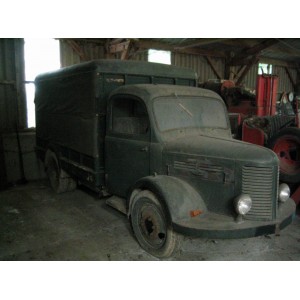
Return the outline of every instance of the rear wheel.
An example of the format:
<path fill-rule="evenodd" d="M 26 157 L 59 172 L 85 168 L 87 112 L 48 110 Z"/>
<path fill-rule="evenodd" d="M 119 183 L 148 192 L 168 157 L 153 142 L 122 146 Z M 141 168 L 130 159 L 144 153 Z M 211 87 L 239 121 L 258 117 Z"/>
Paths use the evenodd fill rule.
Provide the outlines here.
<path fill-rule="evenodd" d="M 296 128 L 286 128 L 282 130 L 269 141 L 268 147 L 275 152 L 280 162 L 280 180 L 287 183 L 295 183 L 300 182 L 300 129 Z"/>
<path fill-rule="evenodd" d="M 52 151 L 48 150 L 46 153 L 45 160 L 45 165 L 46 173 L 50 182 L 50 184 L 53 190 L 57 193 L 62 193 L 76 189 L 76 184 L 75 180 L 68 176 L 68 174 L 60 168 L 56 154 Z"/>
<path fill-rule="evenodd" d="M 177 235 L 173 230 L 169 219 L 166 212 L 157 198 L 152 192 L 145 190 L 140 192 L 135 196 L 131 216 L 131 221 L 134 233 L 141 247 L 154 256 L 161 258 L 171 256 L 177 244 Z"/>

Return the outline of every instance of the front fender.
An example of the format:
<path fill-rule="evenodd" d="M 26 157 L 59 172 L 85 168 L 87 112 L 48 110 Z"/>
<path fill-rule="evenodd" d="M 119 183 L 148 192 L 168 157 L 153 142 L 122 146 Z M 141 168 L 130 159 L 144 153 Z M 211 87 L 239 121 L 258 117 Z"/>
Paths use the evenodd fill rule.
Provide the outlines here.
<path fill-rule="evenodd" d="M 128 216 L 130 216 L 131 212 L 132 205 L 134 202 L 135 195 L 141 190 L 149 190 L 155 194 L 158 198 L 162 205 L 166 208 L 170 218 L 172 222 L 176 222 L 189 219 L 191 218 L 191 213 L 196 210 L 203 214 L 207 210 L 206 206 L 200 194 L 191 186 L 186 182 L 182 180 L 175 177 L 163 175 L 158 175 L 156 176 L 151 176 L 145 177 L 139 180 L 134 186 L 130 194 L 128 205 Z"/>

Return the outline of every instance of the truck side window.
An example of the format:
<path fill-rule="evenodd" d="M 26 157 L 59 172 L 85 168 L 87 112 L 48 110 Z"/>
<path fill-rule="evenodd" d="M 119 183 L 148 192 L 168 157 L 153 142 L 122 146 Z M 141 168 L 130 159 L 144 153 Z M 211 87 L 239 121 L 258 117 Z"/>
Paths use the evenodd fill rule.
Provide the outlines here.
<path fill-rule="evenodd" d="M 127 134 L 137 135 L 146 134 L 149 128 L 149 123 L 148 116 L 146 108 L 143 103 L 137 100 L 128 98 L 119 98 L 114 100 L 113 104 L 112 115 L 112 126 L 113 132 Z"/>

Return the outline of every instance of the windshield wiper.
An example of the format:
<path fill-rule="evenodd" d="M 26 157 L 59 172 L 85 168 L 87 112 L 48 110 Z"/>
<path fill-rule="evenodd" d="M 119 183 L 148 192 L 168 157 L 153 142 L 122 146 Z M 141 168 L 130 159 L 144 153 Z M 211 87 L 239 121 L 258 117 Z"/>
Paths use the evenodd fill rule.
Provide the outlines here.
<path fill-rule="evenodd" d="M 192 117 L 193 117 L 193 114 L 185 107 L 180 103 L 177 104 L 188 114 Z"/>

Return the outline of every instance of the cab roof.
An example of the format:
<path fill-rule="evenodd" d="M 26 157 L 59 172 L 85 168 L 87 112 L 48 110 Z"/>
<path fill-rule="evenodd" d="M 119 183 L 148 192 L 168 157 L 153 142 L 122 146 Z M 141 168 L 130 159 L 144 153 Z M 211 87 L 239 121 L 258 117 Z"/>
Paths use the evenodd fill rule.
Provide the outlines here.
<path fill-rule="evenodd" d="M 217 99 L 223 101 L 220 96 L 216 93 L 210 90 L 194 87 L 185 86 L 177 85 L 151 84 L 135 84 L 133 85 L 125 85 L 118 88 L 113 91 L 110 96 L 113 96 L 117 94 L 129 95 L 133 95 L 137 97 L 142 98 L 145 102 L 149 102 L 153 99 L 159 97 L 168 97 L 177 95 L 178 96 L 190 96 L 207 97 Z"/>

